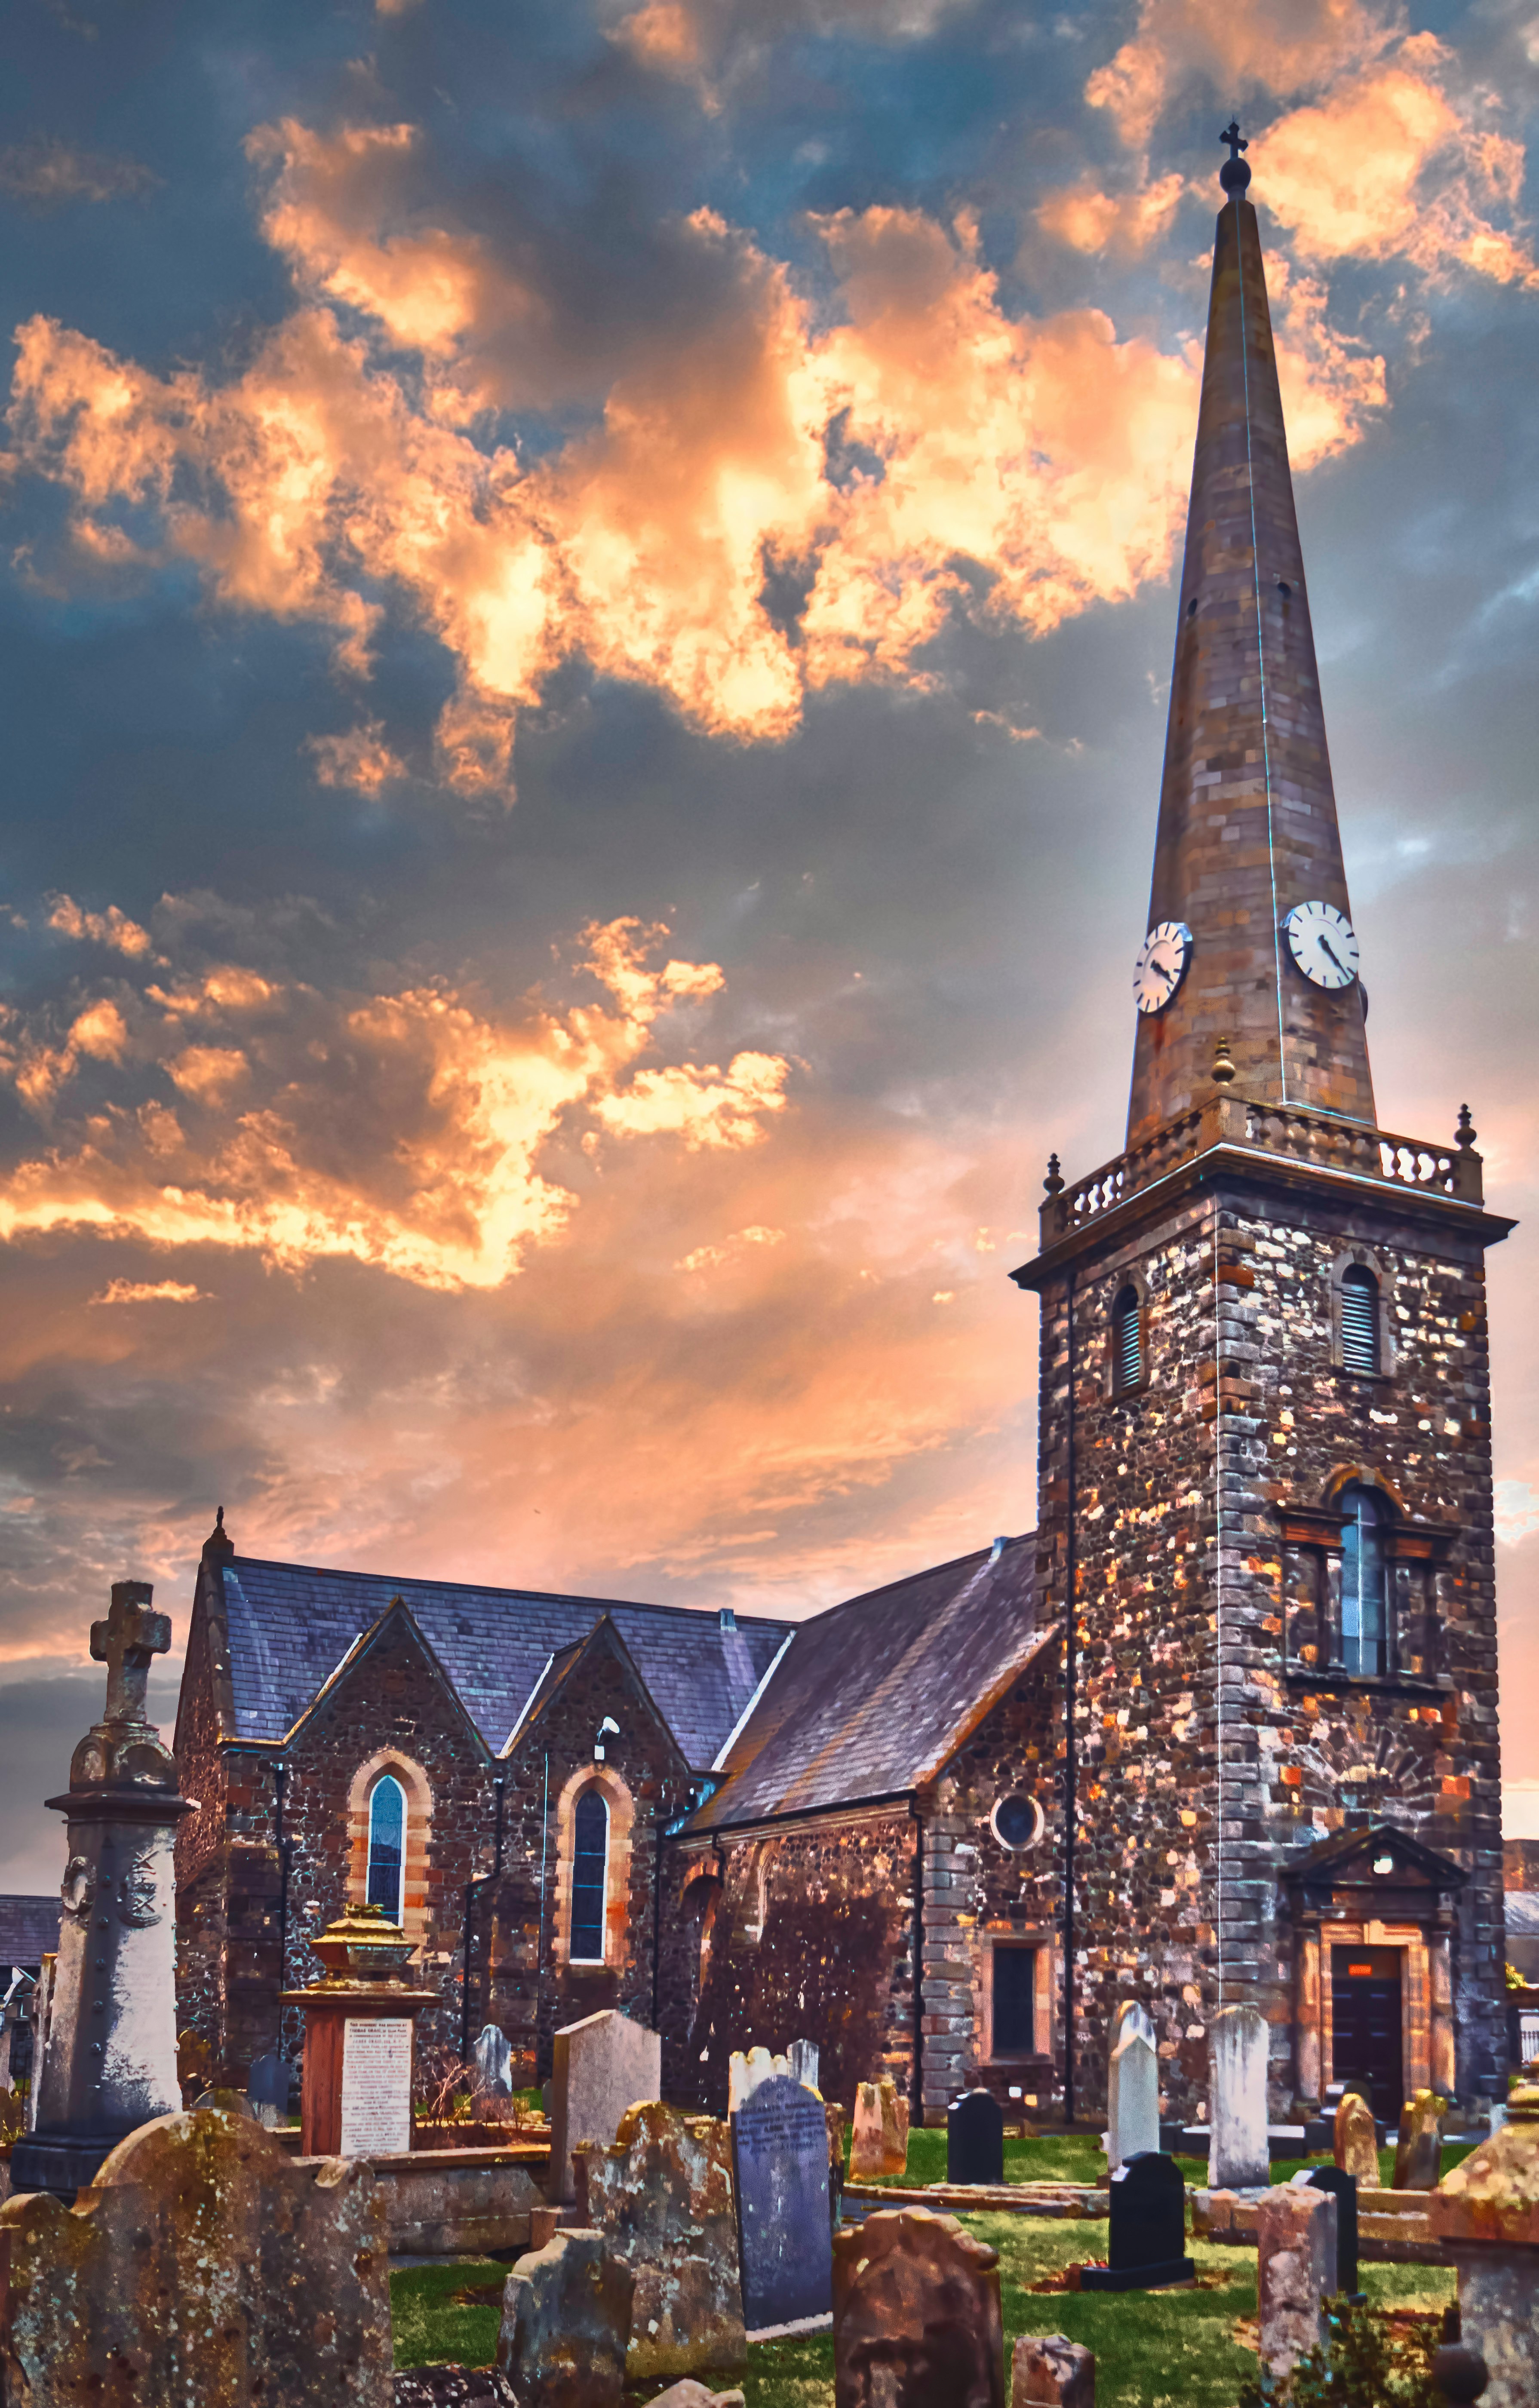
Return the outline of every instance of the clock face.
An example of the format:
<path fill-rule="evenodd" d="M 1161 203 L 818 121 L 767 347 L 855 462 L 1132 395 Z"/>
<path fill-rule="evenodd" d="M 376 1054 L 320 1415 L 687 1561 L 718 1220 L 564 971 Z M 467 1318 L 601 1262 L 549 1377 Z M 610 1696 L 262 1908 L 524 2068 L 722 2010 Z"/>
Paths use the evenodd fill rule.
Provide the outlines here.
<path fill-rule="evenodd" d="M 1359 974 L 1359 943 L 1347 917 L 1335 908 L 1319 900 L 1296 905 L 1286 916 L 1283 925 L 1293 959 L 1304 977 L 1326 990 L 1341 990 L 1351 984 Z"/>
<path fill-rule="evenodd" d="M 1194 940 L 1190 928 L 1183 922 L 1165 920 L 1150 930 L 1136 959 L 1132 989 L 1140 1014 L 1157 1013 L 1172 999 L 1189 961 Z"/>

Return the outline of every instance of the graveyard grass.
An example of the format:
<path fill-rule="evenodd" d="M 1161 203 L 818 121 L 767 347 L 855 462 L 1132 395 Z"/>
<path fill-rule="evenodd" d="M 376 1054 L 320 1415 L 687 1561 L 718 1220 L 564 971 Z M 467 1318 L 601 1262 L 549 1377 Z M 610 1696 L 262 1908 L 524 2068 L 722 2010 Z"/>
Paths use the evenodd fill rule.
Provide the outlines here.
<path fill-rule="evenodd" d="M 1244 2382 L 1257 2379 L 1256 2351 L 1234 2339 L 1234 2326 L 1258 2315 L 1255 2251 L 1188 2242 L 1200 2276 L 1196 2289 L 1115 2295 L 1032 2290 L 1031 2286 L 1070 2263 L 1106 2257 L 1107 2225 L 1100 2220 L 1049 2220 L 998 2214 L 967 2215 L 965 2223 L 1000 2252 L 1007 2358 L 1018 2334 L 1061 2332 L 1096 2352 L 1098 2408 L 1234 2408 Z M 396 2366 L 449 2361 L 486 2365 L 494 2357 L 500 2316 L 492 2304 L 455 2304 L 453 2295 L 501 2284 L 506 2265 L 465 2261 L 402 2271 L 392 2278 Z M 744 2386 L 748 2408 L 833 2408 L 832 2337 L 826 2335 L 752 2346 Z M 1006 2179 L 1093 2181 L 1104 2162 L 1097 2142 L 1088 2136 L 1053 2135 L 1005 2142 Z M 1454 2295 L 1453 2274 L 1441 2269 L 1368 2264 L 1359 2272 L 1374 2305 L 1440 2310 Z M 921 2129 L 911 2134 L 908 2181 L 917 2186 L 944 2179 L 945 2131 Z M 1205 2162 L 1180 2159 L 1186 2180 L 1205 2181 Z M 1293 2161 L 1273 2166 L 1274 2178 L 1286 2180 L 1297 2168 Z M 638 2402 L 666 2386 L 642 2386 Z M 1445 2151 L 1445 2170 L 1463 2149 Z"/>

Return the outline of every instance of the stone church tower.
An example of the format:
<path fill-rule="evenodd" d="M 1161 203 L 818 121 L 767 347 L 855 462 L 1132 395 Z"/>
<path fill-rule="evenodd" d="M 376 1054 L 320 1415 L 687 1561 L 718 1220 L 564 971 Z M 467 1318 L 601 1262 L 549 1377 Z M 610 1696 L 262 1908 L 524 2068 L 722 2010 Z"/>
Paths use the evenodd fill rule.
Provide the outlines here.
<path fill-rule="evenodd" d="M 1270 2019 L 1273 2116 L 1316 2113 L 1335 2084 L 1365 2075 L 1382 2116 L 1425 2084 L 1469 2100 L 1504 2093 L 1502 1879 L 1491 1466 L 1484 1252 L 1514 1225 L 1487 1211 L 1468 1112 L 1449 1145 L 1393 1137 L 1378 1125 L 1258 230 L 1236 128 L 1219 211 L 1148 926 L 1135 971 L 1136 1039 L 1126 1152 L 1087 1177 L 1066 1182 L 1051 1163 L 1038 1258 L 1014 1276 L 1042 1297 L 1038 1612 L 1062 1617 L 1061 1988 L 1075 2111 L 1092 2114 L 1103 2096 L 1107 2027 L 1121 1999 L 1143 1998 L 1157 2024 L 1168 2114 L 1196 2119 L 1207 2105 L 1207 2026 L 1218 2007 L 1252 2002 Z"/>

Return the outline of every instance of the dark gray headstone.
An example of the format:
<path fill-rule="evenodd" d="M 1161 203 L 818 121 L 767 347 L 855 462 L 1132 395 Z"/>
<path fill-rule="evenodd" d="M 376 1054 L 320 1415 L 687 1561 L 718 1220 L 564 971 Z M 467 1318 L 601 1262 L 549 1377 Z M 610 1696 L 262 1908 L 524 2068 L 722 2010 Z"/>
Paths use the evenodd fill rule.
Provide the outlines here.
<path fill-rule="evenodd" d="M 744 2322 L 749 2333 L 831 2314 L 832 2260 L 828 2182 L 827 2124 L 823 2103 L 801 2085 L 784 2076 L 770 2076 L 732 2114 L 731 2124 Z"/>
<path fill-rule="evenodd" d="M 1080 2278 L 1082 2288 L 1114 2290 L 1150 2288 L 1192 2280 L 1196 2266 L 1185 2248 L 1185 2184 L 1172 2157 L 1156 2152 L 1141 2152 L 1132 2157 L 1111 2177 L 1108 2264 L 1105 2268 L 1084 2267 Z"/>
<path fill-rule="evenodd" d="M 289 2110 L 292 2076 L 290 2069 L 283 2059 L 274 2053 L 257 2057 L 251 2066 L 246 2090 L 253 2109 L 271 2108 L 285 2116 Z"/>
<path fill-rule="evenodd" d="M 1333 2165 L 1314 2170 L 1302 2179 L 1310 2187 L 1333 2195 L 1337 2202 L 1337 2291 L 1359 2297 L 1358 2254 L 1359 2250 L 1358 2183 L 1354 2175 Z"/>
<path fill-rule="evenodd" d="M 999 2185 L 1003 2183 L 1003 2110 L 988 2091 L 975 2087 L 950 2104 L 947 2121 L 947 2181 L 955 2185 Z"/>

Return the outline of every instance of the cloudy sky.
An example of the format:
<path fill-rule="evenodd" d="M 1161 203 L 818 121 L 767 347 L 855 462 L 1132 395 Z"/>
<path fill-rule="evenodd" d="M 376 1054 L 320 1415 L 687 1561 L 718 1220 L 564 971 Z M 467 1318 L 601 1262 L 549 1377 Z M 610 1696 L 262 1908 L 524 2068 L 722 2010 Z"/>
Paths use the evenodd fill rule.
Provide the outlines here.
<path fill-rule="evenodd" d="M 1082 1171 L 1120 1150 L 1131 1043 L 1128 971 L 1143 927 L 1222 121 L 1237 107 L 1251 133 L 1381 1111 L 1390 1128 L 1444 1140 L 1469 1097 L 1495 1203 L 1526 1222 L 1491 1265 L 1505 1668 L 1539 1677 L 1539 1310 L 1533 1299 L 1537 614 L 1535 0 L 1397 8 L 1385 0 L 1144 0 L 1057 11 L 1014 0 L 17 0 L 0 151 L 0 295 L 12 341 L 0 553 L 7 803 L 0 888 L 0 1888 L 50 1886 L 61 1842 L 38 1806 L 96 1703 L 83 1640 L 112 1577 L 151 1577 L 182 1641 L 196 1551 L 219 1502 L 247 1553 L 796 1613 L 1033 1521 L 1035 1309 L 1004 1277 L 1031 1250 L 1045 1154 Z M 1539 1830 L 1539 1734 L 1508 1713 L 1514 1827 Z"/>

